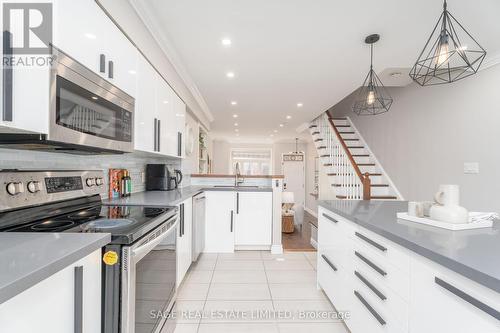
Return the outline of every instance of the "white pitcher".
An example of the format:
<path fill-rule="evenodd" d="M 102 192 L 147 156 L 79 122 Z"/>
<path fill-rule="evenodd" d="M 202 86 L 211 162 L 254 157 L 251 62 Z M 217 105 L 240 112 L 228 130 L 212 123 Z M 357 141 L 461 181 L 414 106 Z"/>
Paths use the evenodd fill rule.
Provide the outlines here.
<path fill-rule="evenodd" d="M 468 223 L 468 211 L 463 207 L 459 205 L 459 185 L 440 185 L 439 190 L 434 197 L 436 204 L 431 207 L 430 212 L 430 217 L 435 220 L 452 223 Z"/>

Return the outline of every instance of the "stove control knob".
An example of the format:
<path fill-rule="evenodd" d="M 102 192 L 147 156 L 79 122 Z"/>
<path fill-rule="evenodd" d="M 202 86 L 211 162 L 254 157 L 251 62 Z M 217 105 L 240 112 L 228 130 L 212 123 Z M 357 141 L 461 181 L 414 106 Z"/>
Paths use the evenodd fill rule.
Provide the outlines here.
<path fill-rule="evenodd" d="M 95 183 L 98 187 L 99 186 L 103 185 L 103 179 L 99 177 L 97 178 L 95 178 Z"/>
<path fill-rule="evenodd" d="M 87 178 L 86 181 L 86 185 L 89 187 L 91 187 L 95 185 L 95 181 L 94 178 Z"/>
<path fill-rule="evenodd" d="M 21 193 L 24 192 L 23 182 L 12 182 L 7 184 L 6 189 L 9 194 L 13 196 Z"/>
<path fill-rule="evenodd" d="M 35 193 L 40 191 L 40 183 L 37 181 L 31 181 L 27 183 L 27 188 L 30 193 Z"/>

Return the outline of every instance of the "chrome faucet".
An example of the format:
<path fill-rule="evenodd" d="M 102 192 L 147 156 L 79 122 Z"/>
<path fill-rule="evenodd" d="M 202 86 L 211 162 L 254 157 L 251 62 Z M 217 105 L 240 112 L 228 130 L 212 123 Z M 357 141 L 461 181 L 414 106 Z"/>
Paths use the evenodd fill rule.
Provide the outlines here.
<path fill-rule="evenodd" d="M 244 183 L 244 178 L 241 177 L 241 173 L 239 163 L 238 161 L 235 166 L 235 187 L 236 187 Z"/>

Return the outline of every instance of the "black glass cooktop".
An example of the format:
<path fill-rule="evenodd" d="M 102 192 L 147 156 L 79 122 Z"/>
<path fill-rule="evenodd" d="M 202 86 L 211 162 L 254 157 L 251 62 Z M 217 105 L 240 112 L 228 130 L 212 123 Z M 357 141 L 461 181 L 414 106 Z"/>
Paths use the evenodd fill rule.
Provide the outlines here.
<path fill-rule="evenodd" d="M 100 200 L 88 200 L 74 201 L 45 206 L 36 207 L 0 214 L 0 231 L 9 232 L 102 232 L 111 233 L 113 244 L 129 244 L 135 241 L 157 226 L 169 220 L 173 223 L 172 218 L 177 214 L 177 208 L 173 207 L 160 208 L 156 207 L 132 206 L 102 206 Z"/>

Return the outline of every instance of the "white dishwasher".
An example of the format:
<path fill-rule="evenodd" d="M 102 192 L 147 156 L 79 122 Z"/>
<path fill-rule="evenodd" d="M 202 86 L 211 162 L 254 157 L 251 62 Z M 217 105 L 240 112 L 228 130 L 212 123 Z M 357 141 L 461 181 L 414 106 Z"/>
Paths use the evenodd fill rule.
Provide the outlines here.
<path fill-rule="evenodd" d="M 197 261 L 199 254 L 203 252 L 205 245 L 205 201 L 206 201 L 204 192 L 193 197 L 193 231 L 192 254 L 192 262 Z"/>

